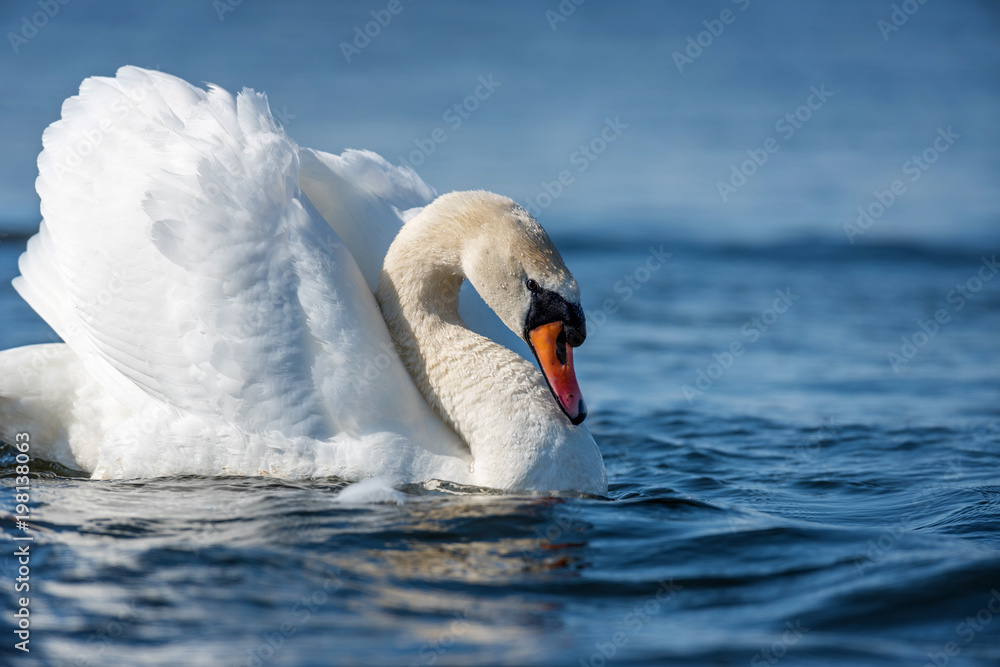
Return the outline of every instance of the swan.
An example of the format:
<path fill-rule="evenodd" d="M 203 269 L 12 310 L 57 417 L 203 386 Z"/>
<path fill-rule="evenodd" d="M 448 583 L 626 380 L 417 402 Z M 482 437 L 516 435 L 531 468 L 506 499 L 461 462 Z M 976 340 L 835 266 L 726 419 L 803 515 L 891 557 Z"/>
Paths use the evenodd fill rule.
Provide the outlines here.
<path fill-rule="evenodd" d="M 402 483 L 437 479 L 499 489 L 607 493 L 606 473 L 600 450 L 584 424 L 586 409 L 574 371 L 573 352 L 587 335 L 577 282 L 539 222 L 511 199 L 481 190 L 438 196 L 408 167 L 395 167 L 370 151 L 347 150 L 341 156 L 298 147 L 273 119 L 265 96 L 247 88 L 235 96 L 214 85 L 200 88 L 161 72 L 124 66 L 112 77 L 88 77 L 44 133 L 37 183 L 43 221 L 19 261 L 15 289 L 64 341 L 0 352 L 0 439 L 31 438 L 32 455 L 89 472 L 96 479 L 202 474 L 272 475 L 293 478 L 335 475 L 354 480 L 385 474 Z"/>

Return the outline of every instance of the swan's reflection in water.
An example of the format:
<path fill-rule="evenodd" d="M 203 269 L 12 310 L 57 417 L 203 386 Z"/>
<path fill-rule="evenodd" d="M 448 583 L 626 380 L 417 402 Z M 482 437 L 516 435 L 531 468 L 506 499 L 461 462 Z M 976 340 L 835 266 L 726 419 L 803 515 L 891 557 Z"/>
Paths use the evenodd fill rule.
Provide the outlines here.
<path fill-rule="evenodd" d="M 401 664 L 434 665 L 497 661 L 527 665 L 557 642 L 573 643 L 573 629 L 564 626 L 567 589 L 583 594 L 594 584 L 585 577 L 590 566 L 587 541 L 594 532 L 582 509 L 592 501 L 511 495 L 455 495 L 457 489 L 408 491 L 405 504 L 343 505 L 334 500 L 343 483 L 333 480 L 293 483 L 265 479 L 187 477 L 152 480 L 104 482 L 62 478 L 35 488 L 32 499 L 38 512 L 36 552 L 50 581 L 39 582 L 37 627 L 48 635 L 52 660 L 72 661 L 79 654 L 93 662 L 114 657 L 128 641 L 95 648 L 87 642 L 110 624 L 117 631 L 127 611 L 127 632 L 154 641 L 174 641 L 176 627 L 197 626 L 199 635 L 190 635 L 217 664 L 244 664 L 247 655 L 264 657 L 272 641 L 281 641 L 279 664 L 328 654 L 333 636 L 343 656 L 385 655 L 386 642 Z"/>
<path fill-rule="evenodd" d="M 410 582 L 451 583 L 490 586 L 516 586 L 539 575 L 552 579 L 575 578 L 586 563 L 581 554 L 586 544 L 582 537 L 590 526 L 558 498 L 542 498 L 465 496 L 458 498 L 438 498 L 420 501 L 398 508 L 381 508 L 382 515 L 373 521 L 372 510 L 366 510 L 368 525 L 386 540 L 381 546 L 356 553 L 350 559 L 331 554 L 341 567 L 372 577 Z"/>
<path fill-rule="evenodd" d="M 479 643 L 495 653 L 501 647 L 506 660 L 516 661 L 538 653 L 540 641 L 553 642 L 552 631 L 562 629 L 560 607 L 544 594 L 546 586 L 581 585 L 580 572 L 586 568 L 585 541 L 580 538 L 588 526 L 560 499 L 547 498 L 466 496 L 443 498 L 423 498 L 399 508 L 381 508 L 396 516 L 382 515 L 378 532 L 385 540 L 384 546 L 345 553 L 329 553 L 323 558 L 357 583 L 359 595 L 351 601 L 351 609 L 372 623 L 395 629 L 421 642 L 417 664 L 432 664 L 427 659 L 441 656 L 449 644 L 460 643 L 467 649 Z"/>

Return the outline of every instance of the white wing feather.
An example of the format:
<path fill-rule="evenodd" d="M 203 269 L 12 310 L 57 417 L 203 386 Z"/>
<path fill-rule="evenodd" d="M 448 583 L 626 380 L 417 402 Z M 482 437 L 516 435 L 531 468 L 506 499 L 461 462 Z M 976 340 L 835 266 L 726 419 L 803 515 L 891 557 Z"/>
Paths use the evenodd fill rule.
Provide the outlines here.
<path fill-rule="evenodd" d="M 241 441 L 228 446 L 246 451 L 243 462 L 215 453 L 187 466 L 189 472 L 248 471 L 253 437 L 280 433 L 289 451 L 293 442 L 327 443 L 327 450 L 299 446 L 296 456 L 310 456 L 313 474 L 359 466 L 374 474 L 414 465 L 412 459 L 442 455 L 461 461 L 463 446 L 428 408 L 396 356 L 371 292 L 371 273 L 402 220 L 398 207 L 423 203 L 434 194 L 414 174 L 409 187 L 400 187 L 398 171 L 372 169 L 371 154 L 345 154 L 338 179 L 310 180 L 317 154 L 299 151 L 272 119 L 264 96 L 245 89 L 236 99 L 215 86 L 204 91 L 168 75 L 125 67 L 113 78 L 88 78 L 44 136 L 37 187 L 42 200 L 43 226 L 22 258 L 17 290 L 69 344 L 103 388 L 138 415 L 152 405 L 178 422 L 194 418 L 200 426 Z M 380 444 L 391 443 L 395 460 L 372 463 Z M 340 224 L 326 225 L 312 203 L 325 212 L 342 211 Z M 121 447 L 110 465 L 147 474 L 120 461 L 131 454 Z M 352 442 L 369 448 L 364 462 L 345 448 Z M 318 204 L 300 196 L 299 177 Z M 172 445 L 179 448 L 180 430 L 174 429 Z M 349 237 L 350 252 L 336 232 Z M 411 442 L 408 457 L 399 445 Z M 313 195 L 313 181 L 325 196 Z M 155 469 L 154 475 L 182 471 Z M 369 169 L 365 178 L 348 180 Z M 306 166 L 300 175 L 300 154 Z"/>

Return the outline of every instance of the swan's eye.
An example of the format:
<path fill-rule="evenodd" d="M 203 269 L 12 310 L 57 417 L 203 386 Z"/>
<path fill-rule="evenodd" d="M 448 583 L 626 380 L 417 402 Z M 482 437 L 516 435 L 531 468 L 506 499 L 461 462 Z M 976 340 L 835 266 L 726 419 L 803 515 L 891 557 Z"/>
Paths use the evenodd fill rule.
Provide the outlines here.
<path fill-rule="evenodd" d="M 532 292 L 536 292 L 539 290 L 539 286 L 535 280 L 528 278 L 525 284 L 528 290 Z"/>

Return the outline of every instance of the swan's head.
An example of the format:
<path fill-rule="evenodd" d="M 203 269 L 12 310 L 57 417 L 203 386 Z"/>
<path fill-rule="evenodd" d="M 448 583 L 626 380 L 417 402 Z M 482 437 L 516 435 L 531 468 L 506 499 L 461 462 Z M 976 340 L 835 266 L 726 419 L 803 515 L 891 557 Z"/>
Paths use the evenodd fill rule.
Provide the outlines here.
<path fill-rule="evenodd" d="M 580 303 L 579 286 L 544 229 L 526 210 L 508 198 L 486 192 L 478 191 L 447 195 L 460 199 L 468 233 L 461 257 L 463 272 L 484 300 L 510 329 L 525 340 L 534 354 L 558 405 L 574 425 L 582 423 L 587 413 L 573 366 L 573 348 L 582 344 L 586 336 L 585 316 Z"/>

